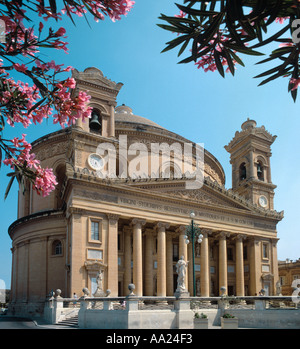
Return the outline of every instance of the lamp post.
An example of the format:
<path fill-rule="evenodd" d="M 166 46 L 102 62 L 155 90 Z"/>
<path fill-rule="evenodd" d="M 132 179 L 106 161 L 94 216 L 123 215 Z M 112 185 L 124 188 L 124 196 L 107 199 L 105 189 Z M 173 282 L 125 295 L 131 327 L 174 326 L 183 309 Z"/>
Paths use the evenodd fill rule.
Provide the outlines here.
<path fill-rule="evenodd" d="M 203 241 L 202 240 L 203 236 L 200 229 L 197 224 L 194 223 L 195 212 L 194 214 L 193 210 L 190 214 L 191 222 L 186 228 L 184 239 L 186 244 L 192 243 L 192 254 L 193 274 L 193 295 L 196 296 L 196 289 L 195 270 L 195 243 L 196 239 L 199 244 Z"/>

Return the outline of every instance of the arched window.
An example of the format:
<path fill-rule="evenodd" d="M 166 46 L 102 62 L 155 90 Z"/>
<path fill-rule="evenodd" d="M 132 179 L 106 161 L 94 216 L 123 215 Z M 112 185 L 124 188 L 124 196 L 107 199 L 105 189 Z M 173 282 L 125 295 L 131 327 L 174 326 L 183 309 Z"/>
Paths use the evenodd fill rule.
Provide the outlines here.
<path fill-rule="evenodd" d="M 246 167 L 245 163 L 242 163 L 240 166 L 239 170 L 239 174 L 240 180 L 242 180 L 246 179 Z"/>
<path fill-rule="evenodd" d="M 257 177 L 258 179 L 263 181 L 264 179 L 264 175 L 263 166 L 260 160 L 257 164 Z"/>
<path fill-rule="evenodd" d="M 91 132 L 95 133 L 102 134 L 102 122 L 101 113 L 99 110 L 95 109 L 93 109 L 91 115 L 91 117 L 89 123 L 89 127 Z"/>
<path fill-rule="evenodd" d="M 63 195 L 63 191 L 65 183 L 64 183 L 66 171 L 66 166 L 65 164 L 62 164 L 58 165 L 55 171 L 57 184 L 55 194 L 56 195 L 55 199 L 56 201 L 54 207 L 56 209 L 60 209 L 62 208 L 64 204 Z"/>
<path fill-rule="evenodd" d="M 55 240 L 52 244 L 52 255 L 54 255 L 59 256 L 57 255 L 62 255 L 62 244 L 60 240 Z"/>

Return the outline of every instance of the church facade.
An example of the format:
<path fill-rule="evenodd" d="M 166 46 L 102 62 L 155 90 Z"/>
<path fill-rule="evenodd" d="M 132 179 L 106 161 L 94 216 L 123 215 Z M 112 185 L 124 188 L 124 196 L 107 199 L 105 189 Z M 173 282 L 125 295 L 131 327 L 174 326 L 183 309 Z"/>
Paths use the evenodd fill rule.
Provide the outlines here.
<path fill-rule="evenodd" d="M 83 287 L 89 288 L 91 295 L 96 291 L 100 275 L 103 291 L 110 290 L 112 296 L 123 296 L 129 294 L 128 283 L 135 283 L 135 294 L 142 296 L 173 296 L 176 288 L 176 263 L 181 257 L 189 263 L 185 280 L 187 289 L 191 295 L 206 297 L 219 295 L 221 287 L 225 287 L 228 295 L 246 296 L 258 294 L 263 287 L 269 295 L 274 295 L 278 274 L 277 251 L 277 224 L 283 217 L 283 213 L 274 210 L 273 203 L 275 185 L 271 182 L 271 146 L 275 139 L 263 126 L 257 127 L 255 120 L 246 120 L 225 148 L 230 153 L 232 168 L 232 189 L 225 189 L 225 173 L 220 163 L 212 154 L 191 142 L 145 118 L 133 114 L 132 109 L 124 105 L 117 107 L 117 96 L 122 85 L 106 78 L 101 71 L 95 68 L 87 68 L 84 72 L 74 71 L 73 76 L 78 82 L 73 94 L 85 89 L 91 96 L 92 117 L 89 122 L 77 121 L 76 125 L 44 136 L 33 143 L 33 151 L 43 166 L 54 168 L 58 183 L 56 190 L 48 198 L 40 198 L 29 186 L 24 194 L 19 192 L 18 207 L 18 218 L 9 228 L 9 234 L 12 240 L 12 264 L 11 307 L 15 310 L 27 308 L 34 312 L 42 312 L 46 294 L 60 288 L 64 297 L 72 297 L 74 292 L 81 296 Z M 190 213 L 193 212 L 193 225 L 201 230 L 202 240 L 187 243 L 187 228 L 191 223 Z"/>

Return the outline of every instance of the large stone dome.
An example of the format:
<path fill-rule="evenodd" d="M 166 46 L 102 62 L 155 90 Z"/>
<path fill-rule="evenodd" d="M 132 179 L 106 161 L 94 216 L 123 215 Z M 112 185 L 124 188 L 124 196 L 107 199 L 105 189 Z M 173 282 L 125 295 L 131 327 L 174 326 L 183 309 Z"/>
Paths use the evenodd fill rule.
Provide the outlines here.
<path fill-rule="evenodd" d="M 115 122 L 118 123 L 125 123 L 138 124 L 148 126 L 153 126 L 161 129 L 165 129 L 163 127 L 148 119 L 137 115 L 134 115 L 132 109 L 124 104 L 115 108 Z"/>

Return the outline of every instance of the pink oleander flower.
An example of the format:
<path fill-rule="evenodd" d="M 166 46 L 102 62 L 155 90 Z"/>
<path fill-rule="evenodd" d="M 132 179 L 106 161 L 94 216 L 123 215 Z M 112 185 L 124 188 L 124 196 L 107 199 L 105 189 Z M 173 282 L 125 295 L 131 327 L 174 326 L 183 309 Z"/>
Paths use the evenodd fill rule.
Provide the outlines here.
<path fill-rule="evenodd" d="M 27 70 L 27 68 L 25 64 L 21 64 L 21 65 L 18 63 L 14 64 L 13 63 L 13 67 L 19 72 L 24 72 L 24 74 Z"/>
<path fill-rule="evenodd" d="M 180 9 L 180 14 L 178 15 L 173 16 L 175 17 L 182 18 L 186 17 L 186 13 L 185 13 L 181 10 Z"/>
<path fill-rule="evenodd" d="M 65 28 L 61 27 L 56 31 L 57 32 L 53 35 L 58 36 L 64 36 L 66 32 Z"/>
<path fill-rule="evenodd" d="M 288 42 L 286 43 L 282 43 L 278 46 L 281 47 L 287 47 L 294 46 L 294 43 L 292 42 Z"/>
<path fill-rule="evenodd" d="M 291 90 L 293 90 L 291 91 L 295 90 L 299 87 L 300 83 L 300 77 L 299 79 L 291 78 L 290 81 L 291 84 L 294 85 Z"/>
<path fill-rule="evenodd" d="M 285 20 L 289 19 L 291 17 L 277 17 L 275 20 L 276 24 L 277 23 L 283 24 Z"/>

